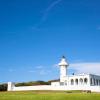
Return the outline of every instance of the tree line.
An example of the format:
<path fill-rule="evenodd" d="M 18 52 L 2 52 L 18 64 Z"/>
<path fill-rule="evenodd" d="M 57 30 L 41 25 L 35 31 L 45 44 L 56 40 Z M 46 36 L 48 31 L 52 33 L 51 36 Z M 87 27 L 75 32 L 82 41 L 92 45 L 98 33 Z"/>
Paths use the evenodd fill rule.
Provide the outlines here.
<path fill-rule="evenodd" d="M 43 81 L 40 80 L 36 81 L 25 82 L 15 83 L 15 85 L 16 87 L 21 86 L 31 86 L 44 85 L 50 85 L 52 81 L 53 82 L 56 82 L 60 80 L 58 79 L 54 79 L 56 80 Z M 7 83 L 3 83 L 5 84 L 0 84 L 0 91 L 7 91 Z"/>

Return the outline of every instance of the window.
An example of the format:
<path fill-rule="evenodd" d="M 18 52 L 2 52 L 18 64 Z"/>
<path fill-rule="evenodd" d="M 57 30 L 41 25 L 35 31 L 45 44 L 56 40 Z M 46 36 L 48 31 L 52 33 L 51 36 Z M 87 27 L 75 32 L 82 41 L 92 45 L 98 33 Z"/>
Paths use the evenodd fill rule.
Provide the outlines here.
<path fill-rule="evenodd" d="M 77 86 L 78 84 L 78 79 L 75 79 L 75 82 Z"/>
<path fill-rule="evenodd" d="M 91 77 L 90 79 L 90 84 L 92 85 L 93 84 L 92 79 Z"/>
<path fill-rule="evenodd" d="M 100 84 L 100 79 L 99 81 L 99 86 Z"/>
<path fill-rule="evenodd" d="M 63 86 L 64 86 L 64 82 L 60 82 L 60 85 Z"/>
<path fill-rule="evenodd" d="M 98 85 L 98 80 L 96 78 L 96 85 Z"/>
<path fill-rule="evenodd" d="M 65 85 L 67 85 L 67 80 L 65 80 Z"/>
<path fill-rule="evenodd" d="M 95 86 L 95 79 L 93 79 L 94 83 Z"/>
<path fill-rule="evenodd" d="M 74 85 L 74 81 L 75 80 L 71 79 L 71 85 Z"/>
<path fill-rule="evenodd" d="M 84 78 L 84 83 L 87 84 L 88 80 L 87 78 Z"/>
<path fill-rule="evenodd" d="M 79 80 L 80 84 L 83 84 L 83 79 L 81 77 Z"/>

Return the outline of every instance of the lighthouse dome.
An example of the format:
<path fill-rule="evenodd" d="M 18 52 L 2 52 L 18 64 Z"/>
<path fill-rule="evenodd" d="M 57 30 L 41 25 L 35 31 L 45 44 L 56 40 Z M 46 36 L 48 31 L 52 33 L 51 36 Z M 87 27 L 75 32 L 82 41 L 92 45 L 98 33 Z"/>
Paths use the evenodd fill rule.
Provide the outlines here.
<path fill-rule="evenodd" d="M 64 55 L 61 59 L 60 63 L 57 65 L 62 66 L 68 66 L 69 65 L 67 61 L 66 60 L 65 56 Z"/>

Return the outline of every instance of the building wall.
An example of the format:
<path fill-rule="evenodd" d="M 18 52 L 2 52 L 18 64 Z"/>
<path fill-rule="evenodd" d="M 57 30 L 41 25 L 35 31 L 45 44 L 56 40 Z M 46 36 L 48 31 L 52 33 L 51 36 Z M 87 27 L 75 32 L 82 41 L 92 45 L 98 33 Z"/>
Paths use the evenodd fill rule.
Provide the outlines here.
<path fill-rule="evenodd" d="M 100 86 L 100 76 L 94 75 L 91 74 L 90 76 L 90 80 L 91 86 Z"/>
<path fill-rule="evenodd" d="M 51 82 L 51 86 L 60 86 L 60 82 Z"/>
<path fill-rule="evenodd" d="M 65 77 L 64 77 L 60 80 L 64 80 L 59 82 L 61 82 L 61 85 L 67 85 L 65 86 L 74 85 L 75 86 L 80 85 L 85 86 L 83 85 L 92 86 L 100 86 L 100 76 L 88 74 L 82 74 L 78 75 L 73 75 Z"/>
<path fill-rule="evenodd" d="M 74 84 L 73 85 L 77 85 L 75 86 L 79 85 L 83 85 L 81 86 L 85 85 L 90 86 L 90 80 L 89 75 L 76 75 L 69 77 L 69 84 L 72 85 L 72 83 L 72 79 Z"/>
<path fill-rule="evenodd" d="M 65 86 L 57 86 L 45 85 L 42 85 L 38 86 L 26 86 L 16 87 L 14 86 L 11 88 L 12 89 L 7 91 L 22 91 L 35 90 L 91 90 L 93 92 L 100 92 L 100 86 L 83 86 L 85 87 L 81 86 L 76 86 L 78 87 L 74 86 L 67 86 L 69 87 Z"/>

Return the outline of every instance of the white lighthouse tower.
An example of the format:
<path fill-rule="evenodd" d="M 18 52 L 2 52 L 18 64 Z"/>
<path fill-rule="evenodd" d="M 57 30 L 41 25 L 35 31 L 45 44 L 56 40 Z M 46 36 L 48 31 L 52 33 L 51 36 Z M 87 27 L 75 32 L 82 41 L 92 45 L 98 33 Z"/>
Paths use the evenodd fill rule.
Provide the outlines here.
<path fill-rule="evenodd" d="M 67 76 L 67 72 L 68 62 L 67 62 L 65 57 L 63 56 L 61 59 L 60 63 L 58 64 L 60 68 L 60 82 L 64 82 L 65 77 Z"/>

